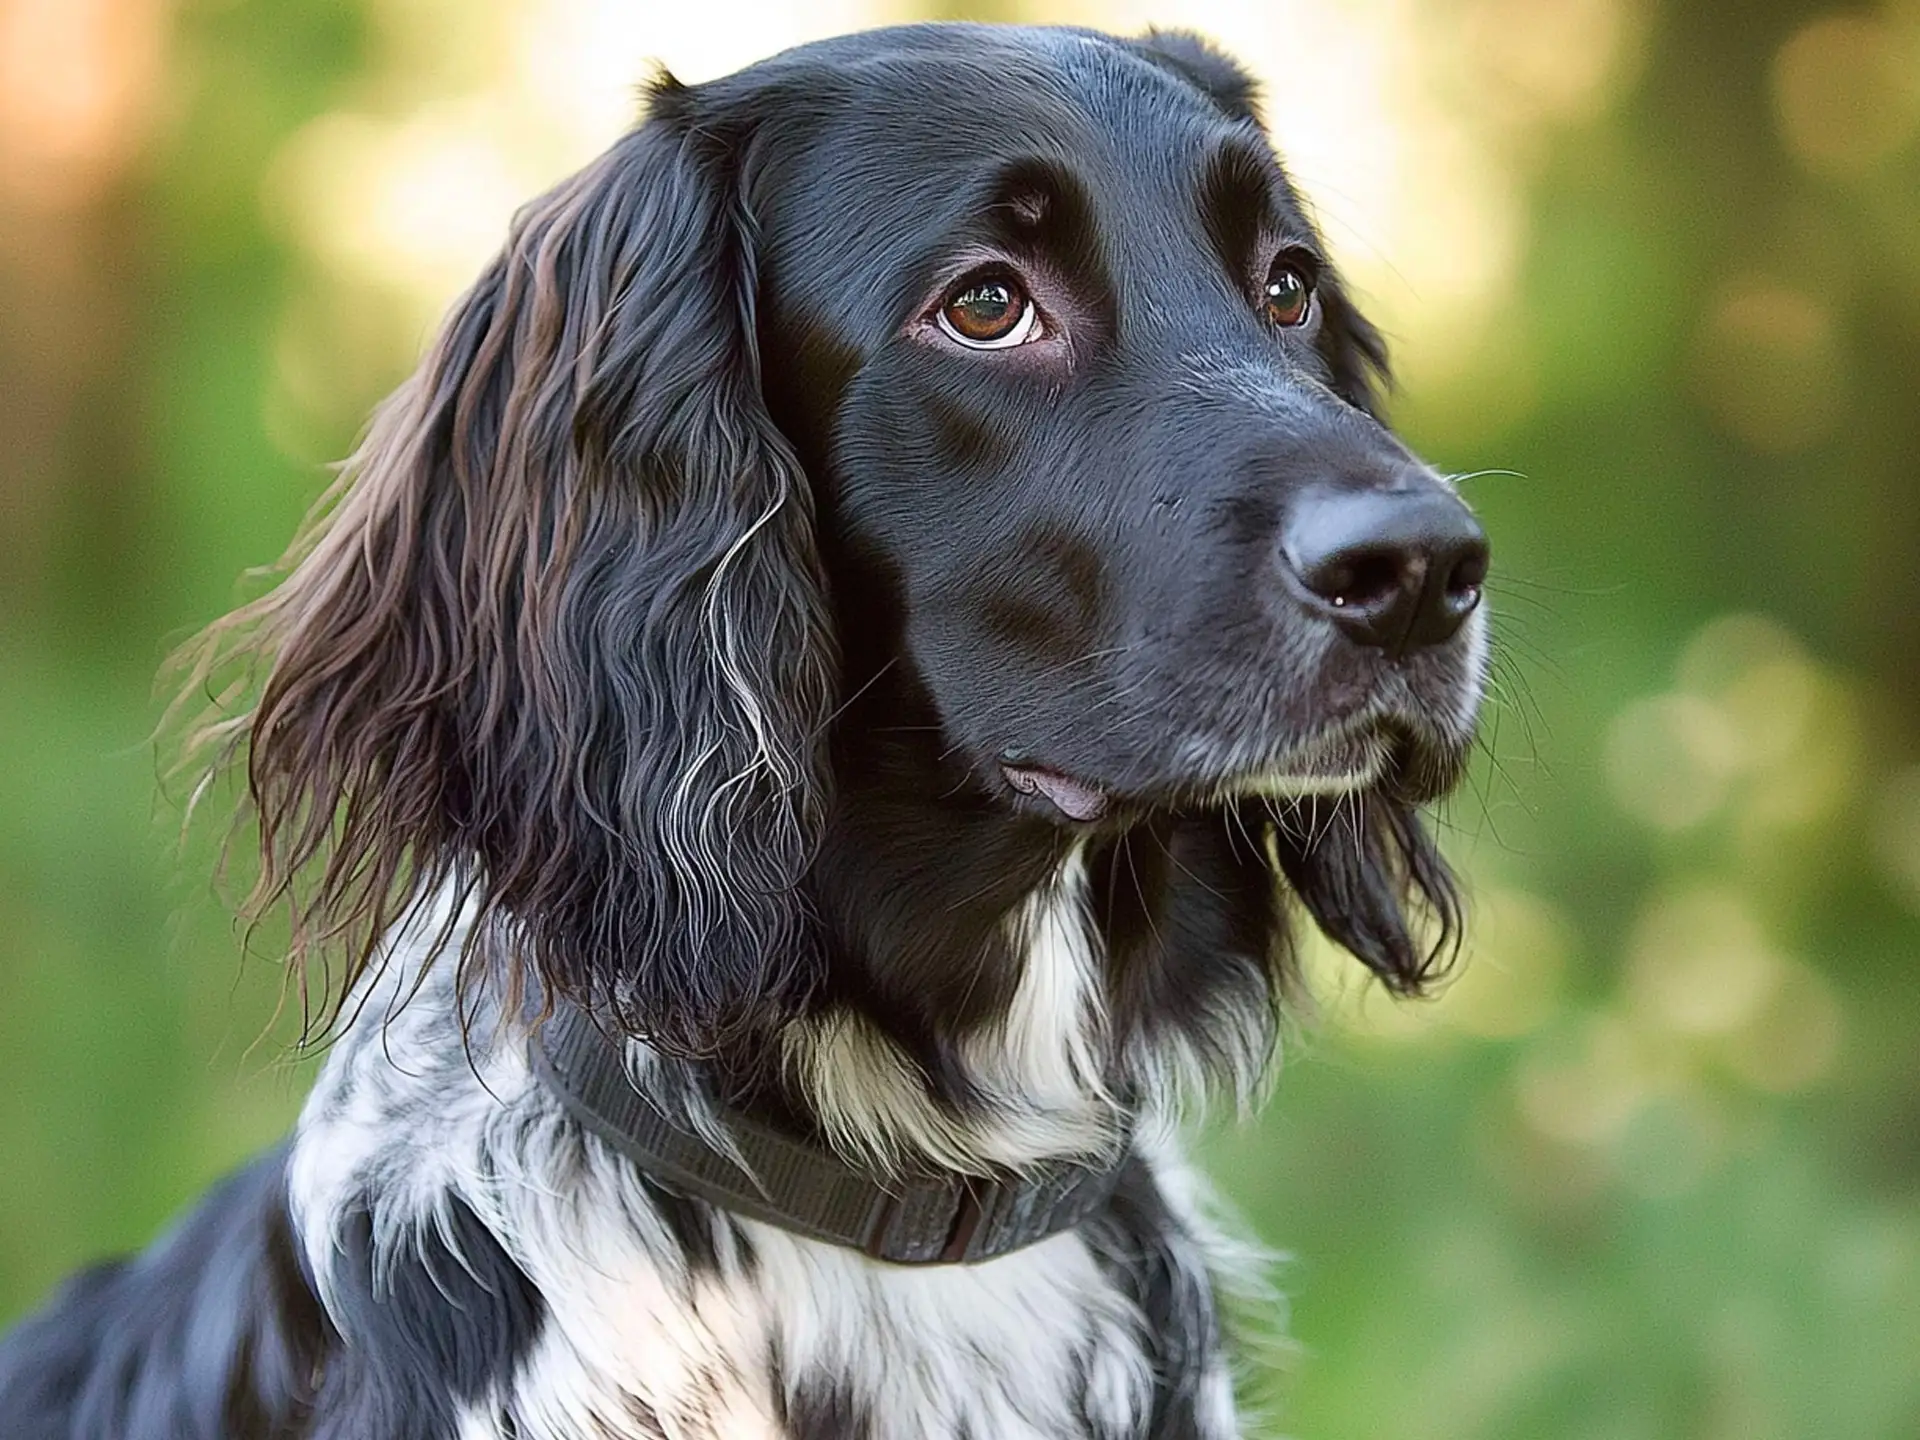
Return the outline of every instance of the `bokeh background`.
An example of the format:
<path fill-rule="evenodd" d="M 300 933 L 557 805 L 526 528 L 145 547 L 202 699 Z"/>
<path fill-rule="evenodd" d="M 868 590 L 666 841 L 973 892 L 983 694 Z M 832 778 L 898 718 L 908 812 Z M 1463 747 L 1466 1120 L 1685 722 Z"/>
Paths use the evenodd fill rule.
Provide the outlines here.
<path fill-rule="evenodd" d="M 440 309 L 497 245 L 512 208 L 597 151 L 633 117 L 634 85 L 656 57 L 692 81 L 829 31 L 922 17 L 1189 25 L 1218 38 L 1264 76 L 1270 125 L 1398 353 L 1400 425 L 1438 465 L 1462 472 L 1494 538 L 1500 660 L 1474 783 L 1437 816 L 1476 893 L 1474 956 L 1442 1000 L 1401 1006 L 1359 985 L 1351 964 L 1316 958 L 1325 1014 L 1295 1049 L 1266 1116 L 1207 1141 L 1222 1186 L 1265 1241 L 1287 1251 L 1288 1341 L 1262 1347 L 1250 1384 L 1271 1436 L 1614 1440 L 1920 1437 L 1920 299 L 1920 0 L 1840 7 L 1787 0 L 1189 0 L 1179 4 L 577 0 L 0 0 L 0 1320 L 20 1313 L 75 1263 L 143 1241 L 206 1183 L 289 1123 L 308 1071 L 288 1054 L 270 933 L 246 949 L 213 885 L 217 824 L 185 839 L 152 745 L 155 671 L 169 646 L 236 600 L 243 570 L 273 559 L 376 399 L 406 372 Z"/>

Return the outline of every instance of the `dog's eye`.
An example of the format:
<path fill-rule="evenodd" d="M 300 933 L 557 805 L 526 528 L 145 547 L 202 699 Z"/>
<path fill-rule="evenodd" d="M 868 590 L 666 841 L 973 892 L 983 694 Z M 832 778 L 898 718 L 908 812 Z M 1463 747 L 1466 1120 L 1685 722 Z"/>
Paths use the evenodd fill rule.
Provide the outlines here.
<path fill-rule="evenodd" d="M 1034 303 L 1019 284 L 1007 277 L 966 281 L 949 294 L 938 313 L 938 326 L 952 339 L 971 349 L 1008 349 L 1037 338 L 1038 316 Z"/>
<path fill-rule="evenodd" d="M 1312 281 L 1299 263 L 1282 258 L 1275 262 L 1265 285 L 1264 311 L 1269 322 L 1279 327 L 1293 327 L 1304 323 L 1310 312 L 1313 295 Z"/>

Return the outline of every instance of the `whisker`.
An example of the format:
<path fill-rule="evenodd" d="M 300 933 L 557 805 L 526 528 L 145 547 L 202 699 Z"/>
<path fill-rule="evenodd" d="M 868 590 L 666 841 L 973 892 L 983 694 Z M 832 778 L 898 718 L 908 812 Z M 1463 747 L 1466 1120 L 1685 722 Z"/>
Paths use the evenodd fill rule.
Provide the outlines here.
<path fill-rule="evenodd" d="M 1481 478 L 1494 477 L 1507 477 L 1526 480 L 1533 478 L 1525 472 L 1506 468 L 1491 467 L 1470 471 L 1444 474 L 1443 478 L 1449 483 L 1457 485 Z"/>

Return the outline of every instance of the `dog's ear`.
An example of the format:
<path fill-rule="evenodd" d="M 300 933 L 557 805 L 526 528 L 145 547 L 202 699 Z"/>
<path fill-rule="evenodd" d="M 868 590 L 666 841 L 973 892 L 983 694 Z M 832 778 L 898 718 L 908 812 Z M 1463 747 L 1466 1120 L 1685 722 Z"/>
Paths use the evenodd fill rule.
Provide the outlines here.
<path fill-rule="evenodd" d="M 1272 808 L 1273 844 L 1280 867 L 1299 902 L 1326 935 L 1358 958 L 1397 994 L 1419 994 L 1448 970 L 1456 957 L 1462 932 L 1462 907 L 1455 880 L 1412 806 L 1379 794 L 1356 797 L 1313 797 Z"/>
<path fill-rule="evenodd" d="M 1360 312 L 1336 275 L 1326 275 L 1317 290 L 1317 300 L 1323 310 L 1318 345 L 1331 373 L 1333 388 L 1352 405 L 1378 418 L 1384 397 L 1392 385 L 1386 341 L 1377 328 Z"/>
<path fill-rule="evenodd" d="M 1259 124 L 1258 82 L 1231 57 L 1199 35 L 1188 31 L 1153 28 L 1131 44 L 1138 54 L 1204 92 L 1226 115 Z"/>
<path fill-rule="evenodd" d="M 696 94 L 663 78 L 646 123 L 517 218 L 505 251 L 457 306 L 423 366 L 384 407 L 297 565 L 274 593 L 216 626 L 206 644 L 273 657 L 258 708 L 229 728 L 244 741 L 265 866 L 254 902 L 292 901 L 298 957 L 339 942 L 356 977 L 417 897 L 454 888 L 477 917 L 464 959 L 508 957 L 509 973 L 605 1009 L 630 1030 L 675 1053 L 702 1053 L 790 1005 L 813 977 L 811 928 L 797 898 L 825 808 L 824 735 L 835 685 L 807 480 L 763 404 L 755 324 L 756 262 L 729 139 L 697 112 Z"/>

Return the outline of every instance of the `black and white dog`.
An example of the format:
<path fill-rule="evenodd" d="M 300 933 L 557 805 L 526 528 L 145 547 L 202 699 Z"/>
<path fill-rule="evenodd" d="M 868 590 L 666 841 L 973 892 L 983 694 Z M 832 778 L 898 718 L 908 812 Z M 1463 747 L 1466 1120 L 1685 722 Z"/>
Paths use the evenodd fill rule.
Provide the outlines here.
<path fill-rule="evenodd" d="M 1419 989 L 1458 934 L 1453 887 L 1414 812 L 1458 778 L 1472 736 L 1485 662 L 1485 537 L 1464 506 L 1374 415 L 1384 350 L 1343 289 L 1256 121 L 1247 76 L 1192 37 L 932 25 L 809 45 L 708 85 L 656 84 L 644 124 L 531 208 L 373 430 L 283 584 L 213 630 L 201 661 L 270 664 L 258 703 L 210 737 L 244 753 L 265 856 L 259 903 L 290 902 L 301 955 L 348 957 L 338 988 L 307 967 L 334 1044 L 292 1142 L 224 1185 L 151 1252 L 80 1276 L 0 1347 L 0 1425 L 13 1440 L 633 1440 L 1230 1437 L 1238 1428 L 1209 1268 L 1223 1255 L 1167 1133 L 1185 1095 L 1257 1089 L 1293 986 L 1291 920 L 1301 911 L 1398 991 Z"/>

